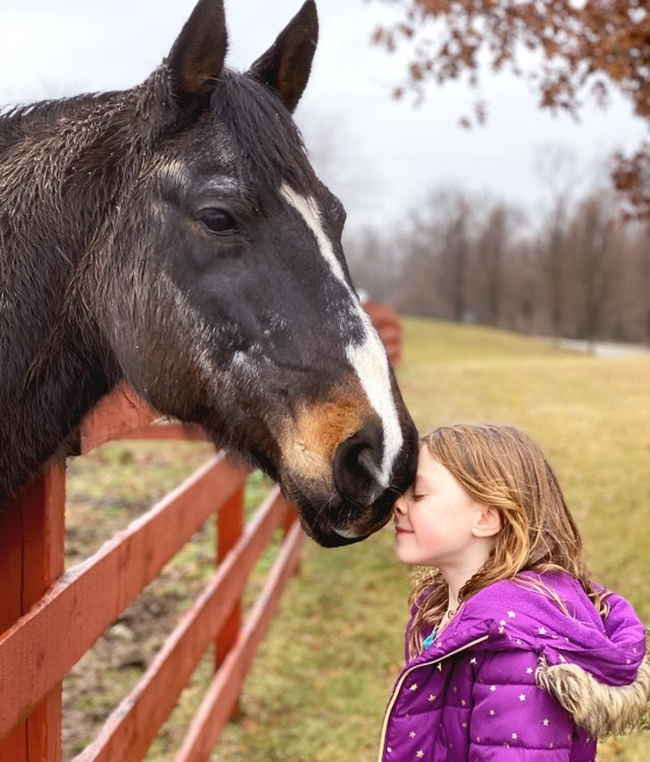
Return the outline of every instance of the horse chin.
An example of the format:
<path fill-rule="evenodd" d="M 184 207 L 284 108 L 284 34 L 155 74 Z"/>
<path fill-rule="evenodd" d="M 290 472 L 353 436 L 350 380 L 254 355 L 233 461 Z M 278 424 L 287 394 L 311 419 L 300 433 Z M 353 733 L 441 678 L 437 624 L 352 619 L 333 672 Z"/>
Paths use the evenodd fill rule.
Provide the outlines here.
<path fill-rule="evenodd" d="M 314 527 L 308 524 L 304 517 L 301 514 L 300 518 L 301 524 L 306 534 L 322 547 L 329 548 L 342 547 L 356 543 L 366 539 L 370 535 L 349 536 L 345 536 L 334 530 L 326 530 L 320 527 Z"/>
<path fill-rule="evenodd" d="M 301 483 L 293 474 L 286 471 L 281 473 L 281 483 L 285 496 L 296 505 L 302 526 L 307 535 L 322 547 L 331 548 L 350 545 L 364 540 L 387 524 L 392 517 L 395 494 L 393 490 L 386 490 L 373 502 L 365 507 L 335 492 L 329 493 L 319 485 Z"/>
<path fill-rule="evenodd" d="M 365 540 L 370 535 L 365 535 L 352 538 L 350 537 L 344 537 L 334 530 L 333 532 L 319 536 L 314 538 L 321 546 L 326 548 L 343 547 Z"/>
<path fill-rule="evenodd" d="M 344 527 L 337 527 L 310 524 L 301 512 L 300 518 L 303 529 L 313 540 L 323 547 L 330 548 L 347 546 L 365 540 L 389 522 L 392 515 L 390 511 L 384 518 L 371 524 L 366 521 L 359 526 L 350 523 Z"/>

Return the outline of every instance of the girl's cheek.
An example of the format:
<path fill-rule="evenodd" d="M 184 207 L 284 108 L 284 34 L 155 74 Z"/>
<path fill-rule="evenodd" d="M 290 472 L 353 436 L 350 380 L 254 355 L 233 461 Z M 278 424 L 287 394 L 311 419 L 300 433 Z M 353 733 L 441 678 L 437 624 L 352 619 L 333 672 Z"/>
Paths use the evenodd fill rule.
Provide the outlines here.
<path fill-rule="evenodd" d="M 418 539 L 423 545 L 432 546 L 437 546 L 443 541 L 444 535 L 438 529 L 431 527 L 427 527 L 422 529 L 419 534 Z"/>
<path fill-rule="evenodd" d="M 413 529 L 414 529 L 418 536 L 424 540 L 434 542 L 438 540 L 443 533 L 444 528 L 430 516 L 417 516 L 412 522 Z"/>

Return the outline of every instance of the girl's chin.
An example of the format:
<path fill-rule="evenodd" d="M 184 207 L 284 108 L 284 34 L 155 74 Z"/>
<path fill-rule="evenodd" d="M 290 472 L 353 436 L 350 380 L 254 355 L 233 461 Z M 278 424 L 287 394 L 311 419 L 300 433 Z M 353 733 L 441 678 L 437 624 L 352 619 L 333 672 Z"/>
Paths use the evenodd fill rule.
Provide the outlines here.
<path fill-rule="evenodd" d="M 420 566 L 437 566 L 435 558 L 432 560 L 431 556 L 427 556 L 417 552 L 415 548 L 411 547 L 407 543 L 400 540 L 400 535 L 396 536 L 393 548 L 397 560 L 407 565 Z M 410 538 L 410 535 L 405 536 Z"/>
<path fill-rule="evenodd" d="M 406 564 L 413 565 L 420 563 L 418 559 L 414 558 L 414 554 L 412 552 L 408 552 L 408 549 L 400 545 L 402 545 L 397 538 L 394 545 L 394 552 L 397 559 L 401 562 Z"/>

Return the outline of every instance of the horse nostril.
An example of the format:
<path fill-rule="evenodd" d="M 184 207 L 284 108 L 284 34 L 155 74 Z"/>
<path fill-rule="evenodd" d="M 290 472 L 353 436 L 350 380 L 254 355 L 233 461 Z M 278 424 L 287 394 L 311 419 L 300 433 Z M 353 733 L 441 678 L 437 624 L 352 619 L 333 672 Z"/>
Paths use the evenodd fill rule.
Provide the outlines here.
<path fill-rule="evenodd" d="M 362 503 L 368 505 L 373 502 L 384 487 L 380 466 L 383 446 L 383 433 L 381 425 L 373 422 L 365 426 L 338 446 L 335 454 L 333 466 L 334 480 L 337 489 L 341 495 Z"/>
<path fill-rule="evenodd" d="M 373 458 L 373 454 L 370 449 L 365 448 L 359 452 L 358 463 L 374 478 L 377 483 L 381 483 L 382 479 L 381 474 L 381 470 Z"/>

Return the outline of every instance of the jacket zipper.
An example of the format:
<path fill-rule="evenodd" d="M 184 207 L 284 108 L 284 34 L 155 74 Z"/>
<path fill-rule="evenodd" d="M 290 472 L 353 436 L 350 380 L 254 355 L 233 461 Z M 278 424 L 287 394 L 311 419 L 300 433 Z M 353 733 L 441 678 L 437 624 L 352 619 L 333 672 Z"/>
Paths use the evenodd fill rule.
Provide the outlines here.
<path fill-rule="evenodd" d="M 488 639 L 490 635 L 485 635 L 463 646 L 436 659 L 418 664 L 410 668 L 404 672 L 396 685 L 385 712 L 380 739 L 379 752 L 376 762 L 382 762 L 384 752 L 385 740 L 389 718 L 396 700 L 401 690 L 404 680 L 414 671 L 422 667 L 434 665 L 458 653 L 468 649 L 483 641 Z"/>

